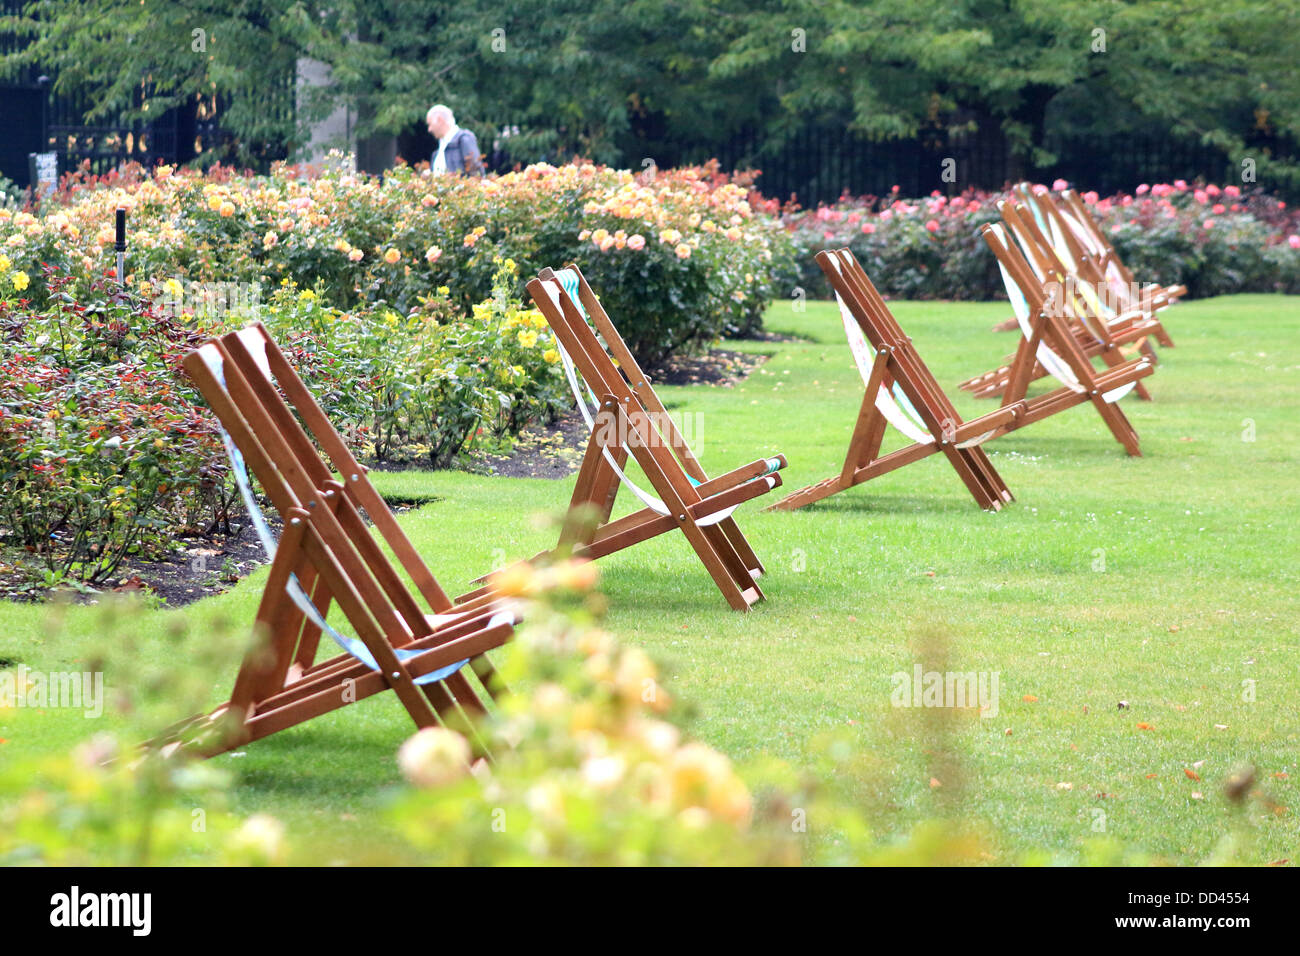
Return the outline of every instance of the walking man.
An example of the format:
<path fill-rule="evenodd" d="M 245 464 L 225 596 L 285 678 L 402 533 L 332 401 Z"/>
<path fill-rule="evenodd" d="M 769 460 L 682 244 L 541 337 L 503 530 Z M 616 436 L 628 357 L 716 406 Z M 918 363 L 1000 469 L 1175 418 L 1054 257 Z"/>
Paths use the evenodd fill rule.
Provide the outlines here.
<path fill-rule="evenodd" d="M 438 147 L 432 157 L 431 168 L 432 175 L 463 174 L 481 177 L 485 171 L 475 135 L 471 131 L 457 127 L 452 109 L 441 104 L 431 107 L 426 116 L 428 130 L 438 139 Z"/>

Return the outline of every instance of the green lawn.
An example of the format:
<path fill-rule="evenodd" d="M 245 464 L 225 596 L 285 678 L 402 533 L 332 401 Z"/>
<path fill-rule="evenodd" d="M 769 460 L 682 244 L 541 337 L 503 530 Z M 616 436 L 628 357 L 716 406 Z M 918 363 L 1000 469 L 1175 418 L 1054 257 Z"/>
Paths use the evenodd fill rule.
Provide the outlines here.
<path fill-rule="evenodd" d="M 673 693 L 693 705 L 688 731 L 744 763 L 768 755 L 804 765 L 814 735 L 845 726 L 878 761 L 878 778 L 861 796 L 878 831 L 894 834 L 940 812 L 958 812 L 990 833 L 996 861 L 1011 861 L 1042 852 L 1078 854 L 1099 828 L 1124 849 L 1180 864 L 1204 860 L 1232 829 L 1240 857 L 1257 863 L 1299 856 L 1296 788 L 1300 717 L 1297 429 L 1300 419 L 1300 298 L 1240 296 L 1181 304 L 1165 315 L 1177 348 L 1162 350 L 1149 404 L 1125 397 L 1123 407 L 1142 437 L 1144 458 L 1128 459 L 1089 406 L 1081 406 L 990 444 L 992 459 L 1018 500 L 997 515 L 979 512 L 945 459 L 932 457 L 793 514 L 742 508 L 738 521 L 767 567 L 767 602 L 746 615 L 731 612 L 681 537 L 665 536 L 602 562 L 610 631 L 647 649 L 666 667 Z M 695 414 L 695 441 L 706 469 L 716 473 L 779 450 L 790 462 L 780 494 L 838 472 L 863 391 L 832 304 L 813 303 L 800 315 L 787 303 L 773 307 L 766 326 L 799 341 L 728 344 L 771 358 L 737 388 L 661 388 L 670 408 Z M 240 773 L 236 809 L 267 811 L 331 840 L 383 845 L 372 816 L 397 776 L 393 752 L 411 727 L 392 700 L 371 700 L 218 759 Z M 504 557 L 520 557 L 553 543 L 554 530 L 535 518 L 562 510 L 574 483 L 447 473 L 376 474 L 386 494 L 438 497 L 402 522 L 449 592 Z M 911 670 L 921 647 L 946 647 L 948 669 L 999 673 L 999 714 L 956 722 L 945 755 L 921 744 L 923 712 L 891 707 L 892 673 Z M 990 333 L 1005 305 L 897 303 L 895 313 L 945 387 L 992 366 L 1015 346 L 1012 335 Z M 39 607 L 0 606 L 0 656 L 41 670 L 70 670 L 105 633 L 101 608 L 73 608 L 52 628 Z M 197 647 L 211 621 L 251 619 L 265 571 L 190 609 L 149 611 L 137 633 L 150 654 L 184 654 Z M 0 759 L 64 749 L 100 725 L 60 711 L 40 716 L 18 711 L 0 719 Z M 1258 767 L 1258 797 L 1238 812 L 1222 796 L 1224 778 L 1246 763 Z M 233 679 L 233 663 L 212 675 L 214 703 Z M 955 399 L 964 415 L 992 407 L 963 395 Z"/>

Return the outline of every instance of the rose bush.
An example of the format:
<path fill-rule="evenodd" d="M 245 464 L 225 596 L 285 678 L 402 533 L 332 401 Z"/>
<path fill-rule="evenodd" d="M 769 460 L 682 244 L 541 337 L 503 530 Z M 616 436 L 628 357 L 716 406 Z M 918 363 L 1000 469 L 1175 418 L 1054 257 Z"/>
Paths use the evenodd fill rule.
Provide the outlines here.
<path fill-rule="evenodd" d="M 134 164 L 103 177 L 69 174 L 41 215 L 0 211 L 0 246 L 18 269 L 37 276 L 40 262 L 56 263 L 82 279 L 104 268 L 111 254 L 113 209 L 125 206 L 130 216 L 129 284 L 152 296 L 165 281 L 278 284 L 282 277 L 319 292 L 331 307 L 365 311 L 380 303 L 406 314 L 439 286 L 466 312 L 491 294 L 497 259 L 513 259 L 523 276 L 576 260 L 617 319 L 628 343 L 644 362 L 653 364 L 677 349 L 706 343 L 721 334 L 753 328 L 792 267 L 790 239 L 741 177 L 735 181 L 710 166 L 640 174 L 587 164 L 535 165 L 502 176 L 479 179 L 422 176 L 406 166 L 390 171 L 381 179 L 342 172 L 330 164 L 319 174 L 281 164 L 268 176 L 240 175 L 220 166 L 204 173 L 160 167 L 151 174 Z M 38 281 L 28 294 L 39 305 L 47 293 Z"/>
<path fill-rule="evenodd" d="M 1186 285 L 1192 297 L 1244 292 L 1300 293 L 1300 214 L 1258 190 L 1247 195 L 1240 187 L 1194 186 L 1180 180 L 1173 184 L 1141 185 L 1132 193 L 1102 198 L 1092 191 L 1080 195 L 1138 281 Z M 813 297 L 830 294 L 813 256 L 819 249 L 850 246 L 882 294 L 903 298 L 981 300 L 1005 297 L 995 261 L 978 234 L 979 225 L 1000 220 L 996 205 L 1010 194 L 970 190 L 949 198 L 937 193 L 923 199 L 904 199 L 895 191 L 885 197 L 846 198 L 815 210 L 788 210 L 783 218 L 795 241 L 803 288 Z M 1069 185 L 1059 180 L 1051 188 L 1062 189 Z"/>

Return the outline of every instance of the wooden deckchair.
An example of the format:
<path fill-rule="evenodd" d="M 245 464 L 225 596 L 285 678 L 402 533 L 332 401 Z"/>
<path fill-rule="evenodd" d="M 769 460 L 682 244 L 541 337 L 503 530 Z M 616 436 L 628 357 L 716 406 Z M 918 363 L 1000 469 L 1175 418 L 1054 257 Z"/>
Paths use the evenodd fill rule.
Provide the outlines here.
<path fill-rule="evenodd" d="M 1075 190 L 1064 190 L 1061 195 L 1063 203 L 1062 210 L 1072 213 L 1071 224 L 1075 226 L 1076 235 L 1089 246 L 1099 265 L 1116 292 L 1121 295 L 1129 294 L 1129 290 L 1139 290 L 1139 300 L 1129 304 L 1153 312 L 1171 305 L 1186 294 L 1186 287 L 1179 284 L 1165 285 L 1150 283 L 1139 286 L 1132 273 L 1119 257 L 1112 245 Z M 1158 342 L 1165 347 L 1173 347 L 1173 342 L 1162 327 L 1155 335 Z"/>
<path fill-rule="evenodd" d="M 1097 242 L 1100 235 L 1090 217 L 1086 225 L 1080 220 L 1078 211 L 1063 201 L 1059 203 L 1047 189 L 1035 190 L 1029 183 L 1021 183 L 1013 190 L 1031 214 L 1032 221 L 1067 275 L 1074 278 L 1089 310 L 1102 321 L 1113 339 L 1119 342 L 1140 342 L 1145 352 L 1153 358 L 1155 354 L 1146 343 L 1146 336 L 1150 335 L 1163 345 L 1171 346 L 1172 342 L 1156 314 L 1173 302 L 1163 290 L 1137 288 L 1136 284 L 1120 280 L 1120 263 L 1112 261 L 1110 268 L 1106 266 L 1107 252 Z"/>
<path fill-rule="evenodd" d="M 794 510 L 941 451 L 945 454 L 982 509 L 995 510 L 1013 498 L 981 447 L 987 441 L 1089 400 L 1130 454 L 1139 454 L 1136 434 L 1113 402 L 1153 369 L 1145 357 L 1099 373 L 1091 364 L 1058 311 L 1050 309 L 1025 260 L 1012 248 L 1001 225 L 984 235 L 994 249 L 1005 277 L 1009 270 L 1029 286 L 1029 298 L 1011 296 L 1024 335 L 1013 362 L 1011 380 L 996 411 L 964 422 L 849 249 L 819 252 L 816 258 L 836 295 L 849 343 L 866 389 L 841 473 L 799 490 L 773 505 L 771 509 Z M 1046 394 L 1025 398 L 1031 372 L 1039 361 L 1061 380 L 1061 386 Z M 912 444 L 883 455 L 878 454 L 888 424 L 912 440 Z"/>
<path fill-rule="evenodd" d="M 996 259 L 1022 334 L 1003 397 L 1004 402 L 1022 399 L 1036 369 L 1042 368 L 1061 385 L 1053 391 L 1029 400 L 1030 409 L 1020 422 L 1019 426 L 1089 400 L 1117 439 L 1131 456 L 1141 456 L 1137 434 L 1116 403 L 1155 370 L 1151 359 L 1144 354 L 1099 372 L 1080 343 L 1075 331 L 1066 320 L 1061 304 L 1051 300 L 1054 290 L 1044 288 L 1002 224 L 986 224 L 979 230 Z"/>
<path fill-rule="evenodd" d="M 780 486 L 779 470 L 787 465 L 784 456 L 760 459 L 710 480 L 576 264 L 560 270 L 544 269 L 526 287 L 555 334 L 569 384 L 591 433 L 557 548 L 534 556 L 529 563 L 546 562 L 563 550 L 590 560 L 603 557 L 676 528 L 681 530 L 732 609 L 745 610 L 765 596 L 756 581 L 765 570 L 731 516 L 738 505 Z M 645 507 L 611 521 L 611 514 L 619 489 L 625 486 Z M 653 490 L 644 490 L 623 471 L 630 455 L 643 470 Z"/>
<path fill-rule="evenodd" d="M 1008 403 L 993 412 L 970 421 L 961 418 L 851 252 L 847 249 L 819 252 L 815 258 L 834 290 L 853 357 L 866 388 L 841 473 L 789 494 L 767 510 L 794 510 L 941 451 L 982 509 L 995 511 L 1014 498 L 980 445 L 1013 424 L 1026 410 L 1023 402 Z M 879 454 L 886 428 L 891 425 L 913 443 L 884 455 Z"/>
<path fill-rule="evenodd" d="M 1107 303 L 1108 292 L 1098 290 L 1103 284 L 1085 260 L 1081 272 L 1073 268 L 1073 259 L 1063 259 L 1056 244 L 1064 225 L 1054 225 L 1047 211 L 1040 211 L 1032 192 L 1024 190 L 1022 203 L 999 202 L 998 208 L 1009 231 L 1015 238 L 1046 298 L 1056 306 L 1087 357 L 1099 357 L 1109 366 L 1116 367 L 1129 360 L 1136 351 L 1145 354 L 1154 364 L 1157 359 L 1146 340 L 1159 323 L 1142 312 L 1115 313 Z M 994 397 L 1001 394 L 1009 382 L 1012 357 L 1008 356 L 998 368 L 963 382 L 958 386 L 980 397 Z M 1046 377 L 1049 372 L 1039 363 L 1031 373 L 1031 382 Z M 1151 399 L 1144 385 L 1138 382 L 1135 393 L 1144 399 Z M 1071 257 L 1071 248 L 1064 248 L 1064 256 Z"/>
<path fill-rule="evenodd" d="M 235 477 L 272 564 L 255 620 L 256 637 L 238 672 L 230 700 L 209 713 L 168 729 L 156 743 L 188 746 L 207 756 L 256 740 L 391 688 L 418 728 L 442 723 L 462 727 L 485 710 L 485 702 L 503 689 L 485 652 L 511 638 L 516 613 L 490 593 L 454 606 L 409 541 L 357 460 L 261 324 L 214 338 L 186 356 L 183 365 L 220 421 Z M 246 460 L 283 522 L 283 534 L 276 544 L 248 484 Z M 364 511 L 433 613 L 425 612 L 364 522 Z M 357 636 L 349 639 L 326 620 L 331 603 L 336 603 Z M 323 632 L 339 643 L 345 652 L 317 663 L 317 648 Z"/>

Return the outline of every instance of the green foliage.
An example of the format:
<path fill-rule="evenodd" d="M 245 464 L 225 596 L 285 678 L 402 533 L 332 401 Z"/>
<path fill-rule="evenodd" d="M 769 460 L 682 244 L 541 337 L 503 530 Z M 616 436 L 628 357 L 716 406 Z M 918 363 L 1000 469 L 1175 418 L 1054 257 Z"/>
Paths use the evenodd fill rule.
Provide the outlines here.
<path fill-rule="evenodd" d="M 47 272 L 49 303 L 43 311 L 0 297 L 0 319 L 8 332 L 0 363 L 0 519 L 5 545 L 45 572 L 44 583 L 98 583 L 110 577 L 127 554 L 163 555 L 172 545 L 176 531 L 193 531 L 224 511 L 218 443 L 210 421 L 199 408 L 196 390 L 178 377 L 180 357 L 202 337 L 103 280 L 91 280 L 87 296 L 79 300 L 66 291 L 71 280 Z"/>
<path fill-rule="evenodd" d="M 684 0 L 668 5 L 650 0 L 520 0 L 505 7 L 490 0 L 404 0 L 400 3 L 308 0 L 201 0 L 183 5 L 127 0 L 44 0 L 8 27 L 14 35 L 35 35 L 34 45 L 3 60 L 10 72 L 36 63 L 56 73 L 59 89 L 94 89 L 92 121 L 122 112 L 144 120 L 185 99 L 218 93 L 231 103 L 222 123 L 235 133 L 235 155 L 243 163 L 262 156 L 269 140 L 300 146 L 310 125 L 340 104 L 355 110 L 358 134 L 400 133 L 417 126 L 433 101 L 445 101 L 488 144 L 505 128 L 519 128 L 508 144 L 514 160 L 563 160 L 575 154 L 637 167 L 646 156 L 666 165 L 716 153 L 740 130 L 759 128 L 770 149 L 812 122 L 843 126 L 881 141 L 934 130 L 958 133 L 980 124 L 1000 127 L 1018 160 L 1042 168 L 1054 162 L 1050 132 L 1065 125 L 1095 133 L 1151 127 L 1226 150 L 1233 165 L 1250 156 L 1268 179 L 1295 185 L 1300 172 L 1293 155 L 1275 155 L 1257 145 L 1258 134 L 1293 142 L 1300 131 L 1300 81 L 1292 67 L 1300 17 L 1298 0 L 1185 0 L 1175 3 L 942 0 Z M 333 84 L 308 91 L 295 125 L 286 83 L 299 56 L 312 58 L 331 68 Z M 203 51 L 194 51 L 194 29 L 205 30 Z M 146 80 L 148 109 L 136 94 Z"/>

